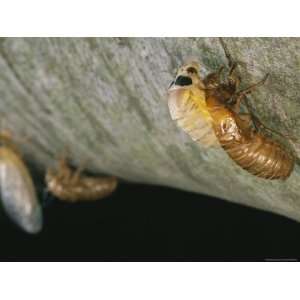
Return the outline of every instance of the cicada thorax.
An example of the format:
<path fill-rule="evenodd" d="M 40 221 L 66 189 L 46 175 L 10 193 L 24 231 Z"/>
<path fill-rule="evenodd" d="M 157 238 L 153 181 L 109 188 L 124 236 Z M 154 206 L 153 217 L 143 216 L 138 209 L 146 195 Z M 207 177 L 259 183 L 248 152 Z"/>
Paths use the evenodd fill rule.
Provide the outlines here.
<path fill-rule="evenodd" d="M 96 176 L 96 177 L 81 175 L 81 167 L 77 170 L 72 170 L 68 164 L 65 158 L 61 158 L 59 162 L 57 170 L 48 169 L 46 175 L 45 179 L 48 191 L 49 191 L 60 200 L 68 202 L 91 201 L 98 200 L 108 196 L 113 193 L 117 186 L 118 181 L 116 177 L 110 176 Z"/>
<path fill-rule="evenodd" d="M 250 173 L 259 177 L 267 179 L 285 179 L 289 177 L 294 167 L 295 159 L 288 149 L 277 141 L 257 130 L 252 125 L 251 120 L 244 120 L 241 115 L 235 112 L 229 105 L 225 105 L 224 96 L 224 86 L 219 86 L 217 89 L 208 91 L 206 101 L 209 112 L 212 118 L 212 125 L 217 138 L 220 144 L 227 153 L 237 164 Z"/>
<path fill-rule="evenodd" d="M 191 62 L 181 67 L 178 72 L 174 81 L 168 90 L 168 105 L 170 113 L 172 119 L 176 121 L 177 125 L 181 128 L 195 141 L 204 146 L 213 146 L 218 144 L 218 141 L 212 128 L 211 123 L 212 119 L 208 111 L 205 99 L 205 94 L 203 82 L 201 80 L 199 74 L 199 67 L 197 63 Z"/>
<path fill-rule="evenodd" d="M 37 198 L 35 188 L 31 176 L 16 147 L 10 138 L 0 133 L 0 195 L 2 206 L 11 219 L 24 230 L 29 233 L 36 233 L 40 231 L 42 227 L 42 210 Z"/>

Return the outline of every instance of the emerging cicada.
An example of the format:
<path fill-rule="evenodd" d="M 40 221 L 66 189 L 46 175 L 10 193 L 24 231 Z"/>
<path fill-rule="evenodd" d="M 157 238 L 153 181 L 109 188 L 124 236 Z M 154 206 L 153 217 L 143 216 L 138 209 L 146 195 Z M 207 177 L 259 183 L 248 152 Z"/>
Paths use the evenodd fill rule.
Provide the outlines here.
<path fill-rule="evenodd" d="M 207 146 L 211 145 L 220 144 L 227 153 L 237 164 L 250 173 L 259 177 L 267 179 L 284 179 L 288 178 L 292 171 L 295 163 L 295 157 L 283 145 L 267 136 L 260 130 L 263 128 L 270 130 L 263 125 L 253 113 L 246 114 L 240 112 L 240 104 L 245 99 L 246 95 L 250 93 L 258 86 L 264 83 L 266 79 L 243 90 L 237 91 L 241 79 L 233 73 L 237 65 L 232 63 L 226 83 L 221 82 L 220 77 L 223 66 L 218 72 L 209 74 L 203 81 L 199 75 L 199 68 L 197 63 L 189 63 L 180 68 L 175 80 L 169 89 L 168 104 L 172 119 L 177 121 L 178 125 L 191 136 L 194 141 L 198 141 L 202 144 Z"/>
<path fill-rule="evenodd" d="M 211 126 L 212 120 L 211 116 L 208 111 L 205 99 L 205 87 L 199 75 L 199 64 L 195 62 L 191 62 L 182 66 L 178 71 L 175 79 L 171 84 L 168 90 L 168 104 L 171 118 L 176 121 L 178 126 L 181 128 L 195 141 L 206 147 L 210 146 L 217 145 L 218 141 Z"/>
<path fill-rule="evenodd" d="M 49 191 L 60 200 L 68 202 L 88 201 L 92 201 L 96 200 L 101 199 L 110 195 L 116 189 L 118 181 L 116 177 L 94 177 L 81 175 L 84 167 L 81 167 L 74 171 L 70 168 L 65 157 L 62 157 L 58 162 L 58 166 L 57 170 L 48 169 L 46 175 L 45 179 L 48 191 Z"/>
<path fill-rule="evenodd" d="M 37 198 L 35 188 L 30 174 L 16 146 L 13 142 L 10 133 L 4 131 L 0 133 L 0 196 L 4 209 L 12 220 L 17 224 L 25 231 L 29 233 L 38 233 L 42 228 L 42 210 Z"/>

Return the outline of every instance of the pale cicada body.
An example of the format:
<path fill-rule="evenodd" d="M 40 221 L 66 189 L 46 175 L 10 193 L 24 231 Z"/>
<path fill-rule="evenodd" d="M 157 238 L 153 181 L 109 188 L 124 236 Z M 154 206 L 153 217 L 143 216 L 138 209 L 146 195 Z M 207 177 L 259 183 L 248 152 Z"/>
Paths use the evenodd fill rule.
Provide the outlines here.
<path fill-rule="evenodd" d="M 38 233 L 42 228 L 42 210 L 37 198 L 35 188 L 30 173 L 13 143 L 10 137 L 4 134 L 0 133 L 0 195 L 2 204 L 4 209 L 11 219 L 25 231 L 29 233 Z"/>
<path fill-rule="evenodd" d="M 211 146 L 218 145 L 218 141 L 212 127 L 212 119 L 208 111 L 205 99 L 204 85 L 199 75 L 199 66 L 195 61 L 182 66 L 179 70 L 174 81 L 168 89 L 168 104 L 171 118 L 176 121 L 177 125 L 181 128 L 195 141 L 206 147 Z"/>

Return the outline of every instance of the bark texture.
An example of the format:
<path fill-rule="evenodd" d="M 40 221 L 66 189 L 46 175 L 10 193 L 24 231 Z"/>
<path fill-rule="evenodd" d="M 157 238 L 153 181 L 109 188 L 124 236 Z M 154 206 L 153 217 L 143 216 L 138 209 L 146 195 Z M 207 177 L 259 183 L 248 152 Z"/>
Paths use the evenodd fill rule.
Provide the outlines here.
<path fill-rule="evenodd" d="M 72 162 L 77 165 L 86 160 L 89 171 L 115 175 L 129 181 L 163 185 L 216 196 L 238 203 L 278 213 L 300 221 L 300 172 L 298 164 L 288 181 L 268 181 L 254 177 L 236 165 L 221 148 L 206 149 L 194 143 L 170 118 L 166 100 L 166 91 L 177 67 L 192 57 L 201 63 L 203 75 L 220 67 L 226 60 L 222 46 L 217 38 L 27 38 L 2 38 L 0 46 L 0 110 L 3 127 L 11 129 L 17 139 L 25 135 L 30 137 L 30 143 L 18 143 L 25 159 L 42 171 L 54 164 L 54 159 L 67 146 L 72 150 Z M 271 73 L 268 82 L 251 96 L 250 103 L 253 109 L 265 124 L 285 134 L 292 135 L 295 140 L 282 140 L 300 157 L 300 102 L 299 98 L 300 78 L 300 38 L 226 38 L 225 42 L 232 56 L 240 62 L 239 71 L 243 78 L 244 85 L 260 80 L 266 73 Z"/>

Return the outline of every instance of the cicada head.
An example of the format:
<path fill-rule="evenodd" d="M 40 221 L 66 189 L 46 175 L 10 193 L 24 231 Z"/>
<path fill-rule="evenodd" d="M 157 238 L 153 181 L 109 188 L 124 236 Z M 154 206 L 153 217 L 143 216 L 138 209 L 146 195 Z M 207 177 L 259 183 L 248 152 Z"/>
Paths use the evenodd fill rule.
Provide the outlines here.
<path fill-rule="evenodd" d="M 186 110 L 186 106 L 188 102 L 191 103 L 191 99 L 197 99 L 197 103 L 205 101 L 205 96 L 204 87 L 199 73 L 200 67 L 198 63 L 194 61 L 192 61 L 185 64 L 179 68 L 176 76 L 174 80 L 171 84 L 168 90 L 168 104 L 171 116 L 173 120 L 181 118 Z"/>
<path fill-rule="evenodd" d="M 179 89 L 186 89 L 197 86 L 201 88 L 205 87 L 204 86 L 201 79 L 200 80 L 199 70 L 200 72 L 200 67 L 198 63 L 194 61 L 187 63 L 180 67 L 177 72 L 175 79 L 172 82 L 168 90 L 169 91 L 171 91 Z"/>

